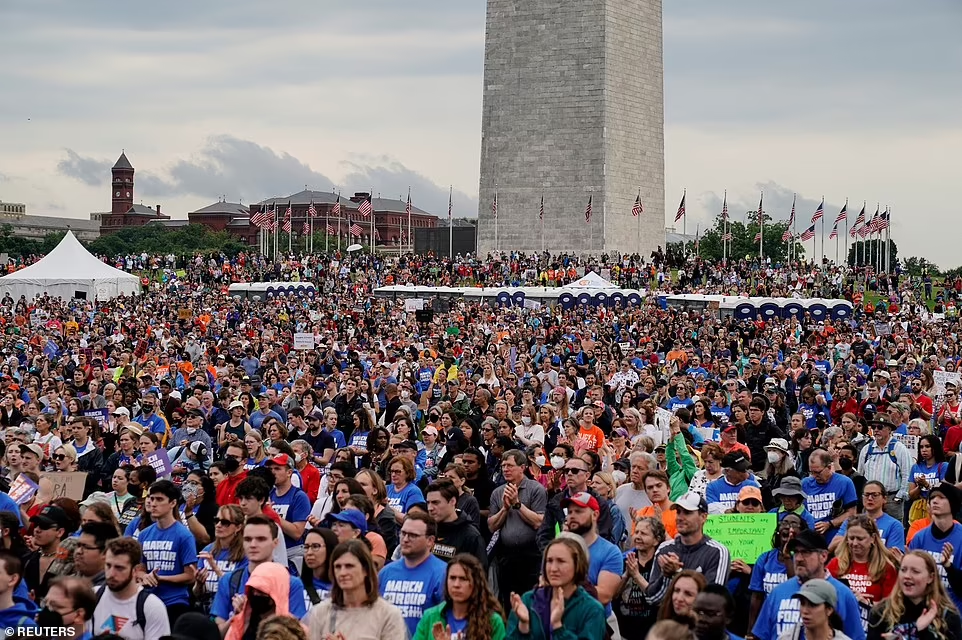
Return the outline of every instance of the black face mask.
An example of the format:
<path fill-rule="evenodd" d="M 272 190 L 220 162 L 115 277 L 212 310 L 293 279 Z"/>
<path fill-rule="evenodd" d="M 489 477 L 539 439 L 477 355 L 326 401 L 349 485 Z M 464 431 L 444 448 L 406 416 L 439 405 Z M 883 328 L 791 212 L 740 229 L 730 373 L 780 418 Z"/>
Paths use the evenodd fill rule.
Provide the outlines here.
<path fill-rule="evenodd" d="M 64 621 L 61 614 L 46 607 L 42 608 L 37 615 L 37 625 L 48 628 L 60 627 L 64 627 Z"/>
<path fill-rule="evenodd" d="M 252 615 L 263 616 L 273 611 L 275 605 L 273 600 L 270 596 L 259 594 L 252 594 L 248 596 L 248 602 L 251 608 Z"/>
<path fill-rule="evenodd" d="M 852 460 L 848 458 L 842 458 L 840 457 L 838 461 L 839 467 L 844 471 L 849 471 L 853 469 L 854 464 Z"/>
<path fill-rule="evenodd" d="M 225 469 L 229 474 L 237 471 L 240 467 L 240 461 L 235 458 L 227 457 L 224 461 Z"/>

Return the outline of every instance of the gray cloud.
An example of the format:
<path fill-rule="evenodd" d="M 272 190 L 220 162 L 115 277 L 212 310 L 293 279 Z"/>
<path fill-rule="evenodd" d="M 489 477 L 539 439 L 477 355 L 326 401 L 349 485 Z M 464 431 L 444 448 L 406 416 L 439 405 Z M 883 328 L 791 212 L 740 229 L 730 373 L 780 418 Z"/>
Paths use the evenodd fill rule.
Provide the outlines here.
<path fill-rule="evenodd" d="M 57 171 L 61 174 L 75 179 L 90 186 L 102 186 L 105 182 L 105 176 L 108 176 L 113 163 L 108 160 L 102 160 L 81 156 L 70 148 L 64 150 L 68 156 L 57 164 Z"/>
<path fill-rule="evenodd" d="M 448 190 L 421 174 L 388 157 L 361 157 L 345 163 L 349 173 L 342 181 L 336 181 L 312 169 L 309 165 L 286 152 L 279 152 L 261 144 L 227 135 L 217 135 L 209 138 L 201 149 L 190 158 L 177 160 L 160 172 L 138 170 L 135 179 L 136 194 L 153 198 L 196 197 L 215 199 L 226 193 L 231 200 L 240 199 L 248 203 L 272 197 L 282 197 L 308 188 L 320 191 L 330 191 L 336 183 L 344 195 L 371 190 L 385 198 L 407 197 L 407 188 L 411 187 L 413 204 L 432 213 L 446 215 Z M 92 186 L 102 186 L 113 163 L 82 156 L 70 149 L 66 149 L 67 157 L 57 164 L 60 173 Z M 454 213 L 460 217 L 477 214 L 477 200 L 459 191 L 454 191 Z"/>

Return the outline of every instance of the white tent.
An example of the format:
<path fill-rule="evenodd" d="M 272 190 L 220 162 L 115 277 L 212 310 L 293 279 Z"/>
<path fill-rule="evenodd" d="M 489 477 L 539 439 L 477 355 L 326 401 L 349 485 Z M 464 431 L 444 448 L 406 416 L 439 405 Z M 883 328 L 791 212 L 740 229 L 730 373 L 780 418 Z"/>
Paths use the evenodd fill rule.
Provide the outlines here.
<path fill-rule="evenodd" d="M 562 287 L 568 290 L 575 290 L 592 289 L 590 290 L 618 289 L 618 287 L 605 279 L 593 271 L 590 271 L 581 278 Z"/>
<path fill-rule="evenodd" d="M 106 300 L 122 295 L 132 295 L 141 292 L 141 284 L 138 277 L 105 264 L 86 250 L 69 230 L 62 241 L 46 256 L 38 262 L 23 269 L 0 278 L 0 297 L 8 293 L 16 300 L 22 295 L 30 300 L 39 295 L 45 294 L 66 299 L 79 298 Z"/>

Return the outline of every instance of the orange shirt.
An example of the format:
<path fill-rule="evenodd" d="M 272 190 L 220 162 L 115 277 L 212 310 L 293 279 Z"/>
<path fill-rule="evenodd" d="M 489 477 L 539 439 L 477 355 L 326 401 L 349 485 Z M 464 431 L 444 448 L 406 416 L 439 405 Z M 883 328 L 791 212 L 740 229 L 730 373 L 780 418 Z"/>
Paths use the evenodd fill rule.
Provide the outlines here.
<path fill-rule="evenodd" d="M 593 425 L 587 430 L 582 427 L 579 431 L 578 438 L 587 448 L 595 452 L 605 444 L 605 437 L 603 431 L 598 427 Z"/>
<path fill-rule="evenodd" d="M 669 538 L 674 538 L 677 534 L 676 519 L 677 511 L 670 508 L 661 512 L 661 520 L 665 528 L 667 534 Z M 642 517 L 657 517 L 657 512 L 654 506 L 648 506 L 636 512 L 635 519 Z"/>

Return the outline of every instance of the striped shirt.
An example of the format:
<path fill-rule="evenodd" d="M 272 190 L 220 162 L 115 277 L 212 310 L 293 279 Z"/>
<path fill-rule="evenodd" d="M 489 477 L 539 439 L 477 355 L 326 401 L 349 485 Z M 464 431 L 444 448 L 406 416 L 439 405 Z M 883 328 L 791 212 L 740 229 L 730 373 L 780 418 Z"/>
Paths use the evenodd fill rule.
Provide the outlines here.
<path fill-rule="evenodd" d="M 911 470 L 914 463 L 910 451 L 900 442 L 891 438 L 885 446 L 879 446 L 875 440 L 870 441 L 860 452 L 858 468 L 867 481 L 879 481 L 884 485 L 888 494 L 896 494 L 896 498 L 904 500 L 908 499 L 908 485 L 911 478 Z"/>

